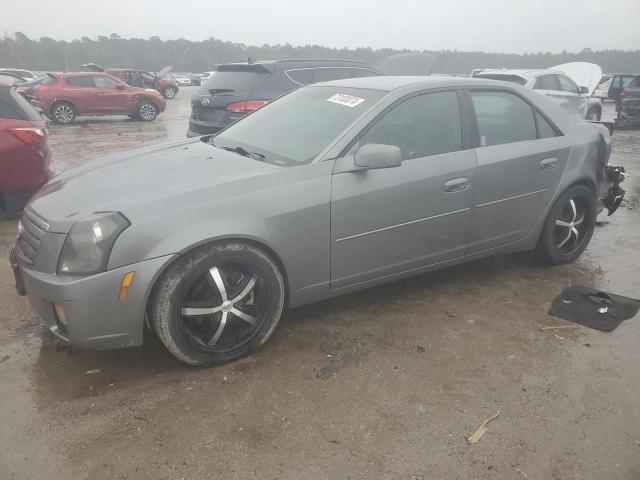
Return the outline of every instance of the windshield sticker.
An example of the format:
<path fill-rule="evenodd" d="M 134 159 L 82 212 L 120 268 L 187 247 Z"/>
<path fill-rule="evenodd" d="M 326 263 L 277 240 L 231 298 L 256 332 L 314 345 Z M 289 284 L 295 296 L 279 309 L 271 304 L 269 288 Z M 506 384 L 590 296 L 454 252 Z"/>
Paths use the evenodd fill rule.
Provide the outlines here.
<path fill-rule="evenodd" d="M 346 94 L 336 94 L 326 100 L 326 101 L 336 103 L 345 106 L 350 107 L 354 107 L 360 104 L 365 101 L 365 99 L 353 96 Z"/>

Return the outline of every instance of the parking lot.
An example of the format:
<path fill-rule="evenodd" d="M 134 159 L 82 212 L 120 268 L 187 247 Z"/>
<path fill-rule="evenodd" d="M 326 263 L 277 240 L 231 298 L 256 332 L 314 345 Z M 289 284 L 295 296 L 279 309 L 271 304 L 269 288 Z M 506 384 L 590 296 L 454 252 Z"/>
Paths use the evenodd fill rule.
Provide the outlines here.
<path fill-rule="evenodd" d="M 15 294 L 8 256 L 16 235 L 16 222 L 0 222 L 0 322 L 0 479 L 253 479 L 425 479 L 430 478 L 639 479 L 640 469 L 640 317 L 626 321 L 610 334 L 582 328 L 542 331 L 541 327 L 567 324 L 546 314 L 552 299 L 571 283 L 640 298 L 640 179 L 640 131 L 615 132 L 611 163 L 624 165 L 631 175 L 623 185 L 628 195 L 617 213 L 599 224 L 586 253 L 575 263 L 550 268 L 530 254 L 501 256 L 417 277 L 286 312 L 272 340 L 256 355 L 222 367 L 195 370 L 176 361 L 152 335 L 141 348 L 102 352 L 78 351 L 57 346 L 25 299 Z M 50 141 L 55 169 L 61 171 L 109 153 L 185 138 L 193 89 L 184 88 L 155 122 L 134 122 L 125 117 L 81 118 L 72 125 L 53 125 Z M 499 410 L 500 415 L 488 425 L 488 433 L 474 446 L 464 438 Z M 613 117 L 612 105 L 607 103 L 605 120 Z"/>

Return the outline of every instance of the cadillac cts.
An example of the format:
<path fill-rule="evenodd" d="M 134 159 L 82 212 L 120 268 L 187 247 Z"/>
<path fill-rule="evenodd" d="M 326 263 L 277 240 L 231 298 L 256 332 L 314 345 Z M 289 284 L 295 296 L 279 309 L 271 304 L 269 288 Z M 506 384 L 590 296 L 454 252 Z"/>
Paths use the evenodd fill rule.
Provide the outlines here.
<path fill-rule="evenodd" d="M 116 155 L 63 173 L 44 186 L 25 210 L 12 260 L 18 291 L 25 293 L 52 333 L 62 340 L 81 347 L 112 348 L 142 344 L 145 322 L 177 358 L 192 365 L 212 365 L 240 358 L 260 348 L 273 333 L 285 306 L 295 307 L 351 291 L 494 254 L 536 249 L 550 263 L 572 262 L 584 251 L 592 236 L 598 207 L 604 205 L 612 212 L 621 201 L 620 170 L 608 165 L 609 133 L 603 125 L 582 122 L 537 93 L 514 84 L 489 80 L 435 77 L 372 77 L 337 81 L 304 87 L 276 100 L 215 135 Z"/>

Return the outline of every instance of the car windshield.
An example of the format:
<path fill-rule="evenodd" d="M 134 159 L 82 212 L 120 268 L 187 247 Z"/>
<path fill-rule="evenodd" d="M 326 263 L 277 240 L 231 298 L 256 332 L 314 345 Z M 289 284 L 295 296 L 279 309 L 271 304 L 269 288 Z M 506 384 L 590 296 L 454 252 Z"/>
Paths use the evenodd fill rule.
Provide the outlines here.
<path fill-rule="evenodd" d="M 308 163 L 332 143 L 341 132 L 386 94 L 382 91 L 339 87 L 312 86 L 299 89 L 258 110 L 225 130 L 212 139 L 212 143 L 219 148 L 233 149 L 238 152 L 264 161 L 281 165 L 292 165 Z"/>

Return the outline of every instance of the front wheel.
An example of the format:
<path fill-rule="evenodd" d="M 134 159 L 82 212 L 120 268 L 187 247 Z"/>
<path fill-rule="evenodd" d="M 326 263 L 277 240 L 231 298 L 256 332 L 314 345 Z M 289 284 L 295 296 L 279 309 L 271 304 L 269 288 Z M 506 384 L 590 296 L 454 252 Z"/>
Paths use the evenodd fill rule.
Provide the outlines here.
<path fill-rule="evenodd" d="M 202 366 L 226 363 L 250 355 L 264 344 L 275 330 L 284 307 L 285 294 L 283 277 L 274 261 L 262 251 L 248 244 L 234 242 L 202 247 L 182 257 L 169 267 L 154 290 L 149 308 L 152 325 L 161 340 L 170 352 L 180 360 L 191 365 Z"/>
<path fill-rule="evenodd" d="M 157 117 L 158 113 L 158 107 L 153 102 L 147 101 L 143 101 L 138 105 L 137 114 L 137 118 L 143 121 L 153 121 Z"/>
<path fill-rule="evenodd" d="M 595 197 L 591 189 L 583 185 L 575 185 L 563 193 L 556 201 L 552 207 L 546 219 L 538 245 L 538 251 L 548 263 L 557 264 L 571 262 L 578 258 L 586 248 L 592 236 L 595 226 L 597 213 Z"/>

